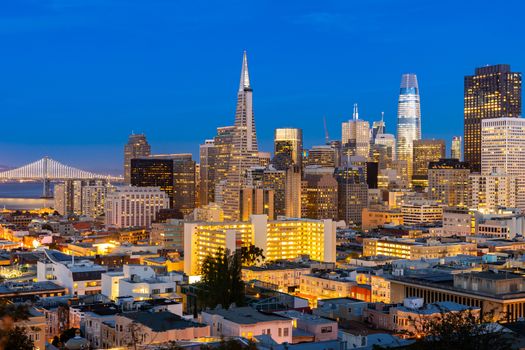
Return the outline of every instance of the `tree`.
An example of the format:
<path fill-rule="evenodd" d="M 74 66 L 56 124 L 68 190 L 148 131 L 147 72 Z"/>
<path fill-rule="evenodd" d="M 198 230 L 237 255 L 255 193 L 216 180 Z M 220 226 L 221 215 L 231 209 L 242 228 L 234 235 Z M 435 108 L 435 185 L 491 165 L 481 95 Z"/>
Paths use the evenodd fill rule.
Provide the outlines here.
<path fill-rule="evenodd" d="M 242 247 L 240 251 L 242 265 L 246 266 L 250 266 L 255 265 L 262 262 L 265 258 L 263 254 L 263 249 L 259 248 L 254 245 L 250 245 L 249 247 Z"/>
<path fill-rule="evenodd" d="M 14 304 L 4 300 L 0 302 L 0 350 L 24 350 L 33 348 L 33 343 L 26 334 L 25 328 L 16 325 L 17 322 L 27 320 L 29 316 L 28 306 L 24 304 Z M 27 344 L 31 344 L 29 348 L 25 347 Z"/>
<path fill-rule="evenodd" d="M 60 343 L 64 344 L 69 340 L 75 337 L 76 335 L 76 331 L 80 329 L 77 328 L 71 328 L 64 330 L 60 335 L 58 341 Z M 54 342 L 53 345 L 55 345 Z"/>
<path fill-rule="evenodd" d="M 15 326 L 14 328 L 10 330 L 7 334 L 8 339 L 6 343 L 4 349 L 15 350 L 34 350 L 34 344 L 32 340 L 28 336 L 24 327 Z"/>
<path fill-rule="evenodd" d="M 472 350 L 510 350 L 514 341 L 513 336 L 497 323 L 491 323 L 494 319 L 494 313 L 490 312 L 479 316 L 470 309 L 452 312 L 441 309 L 438 317 L 426 318 L 409 319 L 414 328 L 414 332 L 408 334 L 415 337 L 419 340 L 407 349 L 422 350 L 430 349 L 433 350 L 449 350 L 453 349 Z"/>
<path fill-rule="evenodd" d="M 240 250 L 233 254 L 228 250 L 219 250 L 215 255 L 206 257 L 202 265 L 201 271 L 202 279 L 198 286 L 199 288 L 198 298 L 202 306 L 207 307 L 215 307 L 220 304 L 225 307 L 229 307 L 233 303 L 240 305 L 244 304 L 244 283 L 241 278 L 241 255 Z"/>

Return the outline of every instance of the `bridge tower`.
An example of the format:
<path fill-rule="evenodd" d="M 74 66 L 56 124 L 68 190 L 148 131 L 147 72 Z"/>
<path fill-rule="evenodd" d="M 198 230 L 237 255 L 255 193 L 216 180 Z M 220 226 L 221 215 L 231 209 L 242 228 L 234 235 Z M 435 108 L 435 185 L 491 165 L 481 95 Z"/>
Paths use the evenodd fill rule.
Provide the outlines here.
<path fill-rule="evenodd" d="M 53 198 L 53 195 L 51 191 L 51 182 L 49 178 L 48 163 L 49 157 L 45 156 L 43 159 L 43 191 L 42 198 Z"/>

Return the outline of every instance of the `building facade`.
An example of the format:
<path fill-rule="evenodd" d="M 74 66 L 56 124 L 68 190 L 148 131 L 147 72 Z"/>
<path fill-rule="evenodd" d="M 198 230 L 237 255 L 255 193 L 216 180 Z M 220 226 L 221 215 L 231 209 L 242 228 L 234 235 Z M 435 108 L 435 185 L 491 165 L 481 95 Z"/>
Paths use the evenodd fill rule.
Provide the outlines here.
<path fill-rule="evenodd" d="M 521 114 L 521 90 L 522 78 L 521 73 L 516 72 L 512 72 L 510 66 L 505 64 L 476 68 L 474 76 L 465 76 L 464 85 L 464 160 L 469 163 L 470 167 L 473 172 L 480 172 L 482 167 L 482 139 L 481 135 L 482 131 L 482 120 L 496 118 L 518 118 Z"/>
<path fill-rule="evenodd" d="M 413 141 L 421 139 L 421 121 L 420 100 L 417 76 L 414 74 L 403 74 L 401 81 L 398 109 L 397 122 L 397 159 L 406 160 L 409 180 L 411 178 L 413 165 Z"/>
<path fill-rule="evenodd" d="M 126 184 L 130 184 L 131 178 L 131 159 L 135 158 L 146 157 L 151 154 L 151 148 L 144 134 L 131 134 L 128 139 L 128 143 L 124 146 L 124 179 Z"/>
<path fill-rule="evenodd" d="M 158 187 L 139 187 L 123 186 L 121 187 L 116 187 L 114 192 L 110 193 L 106 199 L 105 214 L 106 226 L 117 227 L 121 228 L 126 227 L 150 227 L 160 210 L 169 208 L 169 196 Z"/>

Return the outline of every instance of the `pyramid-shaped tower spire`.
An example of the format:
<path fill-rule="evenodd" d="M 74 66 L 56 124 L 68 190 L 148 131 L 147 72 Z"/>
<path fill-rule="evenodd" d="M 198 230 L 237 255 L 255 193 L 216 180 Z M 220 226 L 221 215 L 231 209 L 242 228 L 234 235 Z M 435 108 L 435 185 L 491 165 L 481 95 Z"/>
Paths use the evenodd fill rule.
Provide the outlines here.
<path fill-rule="evenodd" d="M 242 91 L 246 89 L 251 89 L 250 83 L 249 72 L 248 67 L 247 54 L 246 50 L 244 50 L 243 55 L 243 60 L 241 74 L 240 80 L 239 91 Z"/>
<path fill-rule="evenodd" d="M 358 110 L 358 106 L 357 103 L 354 103 L 353 114 L 353 120 L 358 120 L 359 116 Z"/>

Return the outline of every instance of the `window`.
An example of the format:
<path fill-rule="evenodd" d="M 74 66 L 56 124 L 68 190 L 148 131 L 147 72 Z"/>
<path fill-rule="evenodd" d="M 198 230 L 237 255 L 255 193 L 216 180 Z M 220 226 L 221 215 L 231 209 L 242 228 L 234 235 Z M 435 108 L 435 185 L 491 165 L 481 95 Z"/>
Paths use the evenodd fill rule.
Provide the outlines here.
<path fill-rule="evenodd" d="M 282 328 L 279 327 L 278 330 L 278 336 L 281 337 L 282 335 Z"/>
<path fill-rule="evenodd" d="M 286 337 L 289 336 L 289 328 L 284 328 L 283 334 L 285 338 Z"/>
<path fill-rule="evenodd" d="M 160 289 L 153 289 L 152 292 L 152 294 L 160 294 Z"/>
<path fill-rule="evenodd" d="M 321 333 L 331 333 L 332 331 L 332 326 L 328 326 L 326 327 L 322 327 L 321 329 Z"/>
<path fill-rule="evenodd" d="M 271 329 L 267 329 L 267 333 L 266 334 L 270 335 L 271 333 Z"/>

